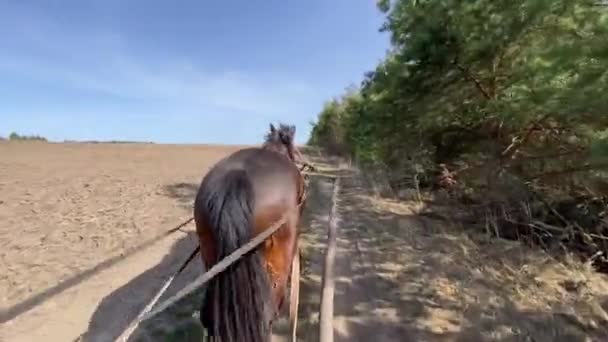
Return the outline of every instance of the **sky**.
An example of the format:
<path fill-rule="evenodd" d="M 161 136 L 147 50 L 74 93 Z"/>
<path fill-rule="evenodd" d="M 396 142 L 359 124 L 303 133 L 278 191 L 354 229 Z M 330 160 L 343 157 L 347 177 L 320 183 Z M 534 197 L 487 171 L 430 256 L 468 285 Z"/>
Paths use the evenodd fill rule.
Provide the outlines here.
<path fill-rule="evenodd" d="M 378 32 L 384 18 L 375 5 L 375 0 L 305 0 L 219 1 L 191 0 L 173 1 L 139 0 L 0 0 L 0 136 L 6 136 L 14 131 L 20 134 L 39 134 L 53 141 L 74 140 L 127 140 L 163 143 L 200 143 L 253 144 L 260 143 L 271 122 L 297 125 L 296 142 L 303 143 L 309 138 L 310 124 L 317 116 L 325 101 L 340 94 L 349 85 L 360 83 L 364 72 L 372 70 L 385 55 L 389 44 L 388 35 Z"/>

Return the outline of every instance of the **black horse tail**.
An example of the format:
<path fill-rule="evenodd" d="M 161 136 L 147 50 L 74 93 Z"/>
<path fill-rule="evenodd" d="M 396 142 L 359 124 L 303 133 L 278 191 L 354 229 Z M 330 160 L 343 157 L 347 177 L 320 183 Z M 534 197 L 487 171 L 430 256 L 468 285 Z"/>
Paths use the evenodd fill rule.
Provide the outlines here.
<path fill-rule="evenodd" d="M 269 280 L 264 265 L 260 248 L 256 248 L 230 266 L 209 282 L 201 312 L 201 322 L 207 329 L 209 336 L 214 337 L 223 342 L 245 341 L 258 342 L 268 342 L 270 335 L 269 305 L 270 295 Z M 254 194 L 252 185 L 245 170 L 230 170 L 222 177 L 218 177 L 204 186 L 196 199 L 195 210 L 203 210 L 214 238 L 217 261 L 221 260 L 249 241 L 253 235 L 253 220 Z"/>

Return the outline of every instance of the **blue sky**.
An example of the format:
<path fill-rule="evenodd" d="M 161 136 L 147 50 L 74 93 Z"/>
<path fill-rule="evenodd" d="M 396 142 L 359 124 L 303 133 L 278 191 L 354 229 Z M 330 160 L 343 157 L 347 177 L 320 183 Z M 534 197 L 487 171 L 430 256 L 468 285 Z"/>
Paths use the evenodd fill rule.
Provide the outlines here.
<path fill-rule="evenodd" d="M 0 0 L 0 135 L 5 136 L 14 131 L 24 134 L 40 134 L 52 140 L 140 140 L 164 143 L 219 143 L 238 144 L 259 143 L 270 122 L 283 121 L 298 126 L 297 142 L 307 141 L 310 129 L 309 122 L 314 119 L 326 100 L 341 93 L 350 84 L 359 84 L 364 72 L 373 69 L 388 48 L 388 37 L 378 31 L 384 19 L 372 0 L 314 0 L 212 1 L 190 0 L 174 1 L 138 0 Z"/>

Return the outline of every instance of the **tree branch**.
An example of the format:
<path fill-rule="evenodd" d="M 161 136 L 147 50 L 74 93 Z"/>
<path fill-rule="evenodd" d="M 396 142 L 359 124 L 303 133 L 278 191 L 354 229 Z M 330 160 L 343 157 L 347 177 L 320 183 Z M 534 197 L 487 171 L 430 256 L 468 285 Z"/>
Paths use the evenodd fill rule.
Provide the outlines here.
<path fill-rule="evenodd" d="M 476 87 L 486 99 L 490 99 L 492 98 L 490 94 L 485 88 L 481 82 L 481 81 L 477 79 L 471 74 L 469 70 L 465 68 L 461 65 L 455 60 L 453 63 L 464 75 L 466 79 L 474 83 Z"/>
<path fill-rule="evenodd" d="M 532 123 L 530 127 L 525 132 L 523 137 L 519 136 L 513 137 L 512 143 L 502 152 L 500 157 L 501 163 L 516 153 L 520 147 L 526 143 L 529 139 L 534 131 L 541 130 L 542 128 L 541 126 L 542 122 L 546 120 L 549 116 L 549 114 L 546 114 L 537 121 Z"/>

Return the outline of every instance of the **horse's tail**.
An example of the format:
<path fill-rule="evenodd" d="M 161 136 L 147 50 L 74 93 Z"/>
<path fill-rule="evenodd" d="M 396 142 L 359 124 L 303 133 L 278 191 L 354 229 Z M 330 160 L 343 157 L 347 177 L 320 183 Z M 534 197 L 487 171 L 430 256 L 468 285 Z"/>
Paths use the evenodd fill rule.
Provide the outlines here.
<path fill-rule="evenodd" d="M 270 327 L 268 309 L 268 303 L 270 299 L 270 288 L 260 249 L 256 248 L 233 264 L 210 281 L 206 292 L 204 306 L 208 306 L 203 311 L 212 317 L 207 317 L 209 335 L 217 338 L 223 342 L 245 341 L 258 342 L 267 342 L 270 335 Z M 206 211 L 206 219 L 214 237 L 216 260 L 221 260 L 249 241 L 253 235 L 253 218 L 254 196 L 252 185 L 245 170 L 232 170 L 227 173 L 221 181 L 211 182 L 208 187 L 197 197 L 195 207 Z"/>

